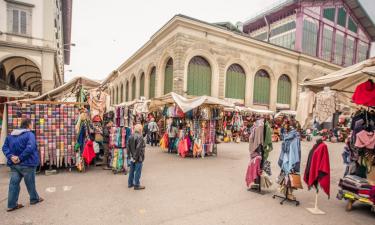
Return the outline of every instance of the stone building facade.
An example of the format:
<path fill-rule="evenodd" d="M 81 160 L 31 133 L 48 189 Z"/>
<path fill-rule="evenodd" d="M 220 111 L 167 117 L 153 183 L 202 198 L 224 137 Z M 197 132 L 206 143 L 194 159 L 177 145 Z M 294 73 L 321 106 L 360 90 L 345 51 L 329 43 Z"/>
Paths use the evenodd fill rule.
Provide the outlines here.
<path fill-rule="evenodd" d="M 26 1 L 20 0 L 0 0 L 0 89 L 12 91 L 30 91 L 43 93 L 61 85 L 64 83 L 64 65 L 69 63 L 70 59 L 72 4 L 72 0 L 30 0 Z"/>
<path fill-rule="evenodd" d="M 312 79 L 329 73 L 342 68 L 341 66 L 282 47 L 254 39 L 244 33 L 229 29 L 225 26 L 203 22 L 183 15 L 176 15 L 166 24 L 140 49 L 132 56 L 109 75 L 104 82 L 111 97 L 111 103 L 115 104 L 140 98 L 142 96 L 149 98 L 160 96 L 172 91 L 185 96 L 205 94 L 220 98 L 242 103 L 249 107 L 275 110 L 283 108 L 296 109 L 297 96 L 300 89 L 299 84 L 308 79 Z M 200 81 L 201 77 L 207 77 Z"/>

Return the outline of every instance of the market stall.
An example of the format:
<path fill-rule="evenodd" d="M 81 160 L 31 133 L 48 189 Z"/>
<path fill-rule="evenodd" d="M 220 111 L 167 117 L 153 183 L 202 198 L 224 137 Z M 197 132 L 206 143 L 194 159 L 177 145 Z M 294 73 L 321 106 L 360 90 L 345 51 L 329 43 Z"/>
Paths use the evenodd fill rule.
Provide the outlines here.
<path fill-rule="evenodd" d="M 162 114 L 165 119 L 165 124 L 166 132 L 162 136 L 160 143 L 160 147 L 163 149 L 168 149 L 168 152 L 176 152 L 182 157 L 192 156 L 195 157 L 203 157 L 209 155 L 217 155 L 217 131 L 221 130 L 223 126 L 223 111 L 224 107 L 234 107 L 233 104 L 220 99 L 208 96 L 204 96 L 193 98 L 186 98 L 175 93 L 170 93 L 165 96 L 151 100 L 150 107 L 150 111 L 162 111 Z"/>
<path fill-rule="evenodd" d="M 7 122 L 3 123 L 1 137 L 2 140 L 15 129 L 19 128 L 22 119 L 29 118 L 32 122 L 33 129 L 37 140 L 38 148 L 40 155 L 40 168 L 47 169 L 66 168 L 77 167 L 79 171 L 83 171 L 86 165 L 90 164 L 100 150 L 100 143 L 102 139 L 100 129 L 102 118 L 106 103 L 107 94 L 96 88 L 101 84 L 85 78 L 77 78 L 60 87 L 35 98 L 9 102 L 4 104 L 6 109 L 4 116 Z M 73 102 L 65 101 L 74 97 Z"/>
<path fill-rule="evenodd" d="M 112 169 L 114 173 L 124 172 L 125 174 L 127 171 L 127 148 L 126 144 L 133 131 L 134 124 L 142 124 L 146 121 L 148 114 L 148 105 L 149 101 L 135 100 L 134 101 L 122 103 L 114 106 L 113 108 L 114 112 L 113 111 L 114 116 L 113 120 L 114 124 L 110 131 L 110 141 L 109 145 L 110 151 L 110 158 L 109 165 Z"/>
<path fill-rule="evenodd" d="M 375 149 L 375 86 L 373 78 L 375 77 L 375 58 L 371 58 L 358 64 L 351 66 L 327 75 L 304 83 L 304 85 L 318 86 L 319 87 L 328 86 L 333 90 L 346 95 L 352 104 L 352 108 L 357 108 L 351 117 L 350 128 L 350 134 L 346 140 L 346 144 L 343 154 L 343 160 L 346 165 L 346 169 L 344 173 L 344 178 L 340 180 L 338 198 L 347 200 L 347 210 L 351 210 L 354 202 L 356 201 L 370 205 L 373 211 L 375 210 Z"/>

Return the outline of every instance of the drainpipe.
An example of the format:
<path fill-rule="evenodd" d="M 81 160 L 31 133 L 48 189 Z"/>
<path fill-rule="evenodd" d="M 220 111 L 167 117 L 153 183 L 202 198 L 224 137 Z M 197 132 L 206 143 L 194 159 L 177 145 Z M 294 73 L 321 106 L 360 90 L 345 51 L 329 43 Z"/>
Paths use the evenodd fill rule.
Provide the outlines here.
<path fill-rule="evenodd" d="M 270 36 L 270 25 L 268 20 L 266 16 L 264 16 L 264 20 L 266 24 L 267 28 L 267 42 L 269 42 Z"/>

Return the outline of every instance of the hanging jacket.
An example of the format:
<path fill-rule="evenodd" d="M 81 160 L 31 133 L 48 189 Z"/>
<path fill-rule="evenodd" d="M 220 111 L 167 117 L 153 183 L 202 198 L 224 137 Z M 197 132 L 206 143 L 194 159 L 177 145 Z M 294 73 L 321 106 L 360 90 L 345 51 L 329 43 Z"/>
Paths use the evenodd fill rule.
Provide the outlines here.
<path fill-rule="evenodd" d="M 320 186 L 329 197 L 330 195 L 330 170 L 329 155 L 327 145 L 324 143 L 320 143 L 317 147 L 312 149 L 309 154 L 306 169 L 305 167 L 304 180 L 310 189 L 314 184 L 316 187 L 318 182 Z"/>
<path fill-rule="evenodd" d="M 300 170 L 301 153 L 299 133 L 295 130 L 291 130 L 290 132 L 285 134 L 280 155 L 278 162 L 278 164 L 283 171 L 287 174 L 288 174 L 293 171 L 295 172 L 299 172 Z"/>
<path fill-rule="evenodd" d="M 34 133 L 27 129 L 15 129 L 6 139 L 2 148 L 3 152 L 7 159 L 7 165 L 9 166 L 14 165 L 10 158 L 13 156 L 18 156 L 20 161 L 18 165 L 35 167 L 39 165 L 39 154 L 37 148 L 36 139 Z"/>
<path fill-rule="evenodd" d="M 272 141 L 272 137 L 273 131 L 268 121 L 266 121 L 264 128 L 264 148 L 263 159 L 265 162 L 268 158 L 269 154 L 273 149 Z"/>

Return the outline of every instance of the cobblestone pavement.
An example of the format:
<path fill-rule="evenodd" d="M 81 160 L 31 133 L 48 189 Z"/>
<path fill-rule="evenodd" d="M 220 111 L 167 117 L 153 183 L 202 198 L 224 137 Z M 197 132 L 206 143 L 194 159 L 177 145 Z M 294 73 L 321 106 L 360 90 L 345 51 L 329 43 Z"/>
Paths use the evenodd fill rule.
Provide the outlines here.
<path fill-rule="evenodd" d="M 8 179 L 6 167 L 0 167 L 0 224 L 8 225 L 19 224 L 33 224 L 37 225 L 52 224 L 60 225 L 69 224 L 179 224 L 210 224 L 303 225 L 359 225 L 375 223 L 375 214 L 371 212 L 369 207 L 359 204 L 354 205 L 353 211 L 345 212 L 345 202 L 336 200 L 337 184 L 344 171 L 341 158 L 343 144 L 329 144 L 332 176 L 331 183 L 331 198 L 329 199 L 322 192 L 319 196 L 319 206 L 327 215 L 312 215 L 305 208 L 313 206 L 314 198 L 314 192 L 306 189 L 295 192 L 296 197 L 301 201 L 301 205 L 297 207 L 291 204 L 280 205 L 278 200 L 272 198 L 272 194 L 278 191 L 275 185 L 263 195 L 247 191 L 244 180 L 248 160 L 247 143 L 232 144 L 219 144 L 218 149 L 219 153 L 217 157 L 209 157 L 202 159 L 182 158 L 162 152 L 159 148 L 148 148 L 142 176 L 142 182 L 147 188 L 143 191 L 136 191 L 127 188 L 127 176 L 113 173 L 98 168 L 90 167 L 85 174 L 61 170 L 57 175 L 48 176 L 42 175 L 37 175 L 37 189 L 45 201 L 39 205 L 29 206 L 26 188 L 23 183 L 19 202 L 27 206 L 10 214 L 6 212 L 6 204 Z M 270 155 L 273 169 L 273 181 L 280 170 L 276 164 L 280 149 L 280 143 L 276 143 Z M 305 141 L 302 145 L 303 162 L 301 166 L 304 170 L 307 154 L 313 143 Z"/>

